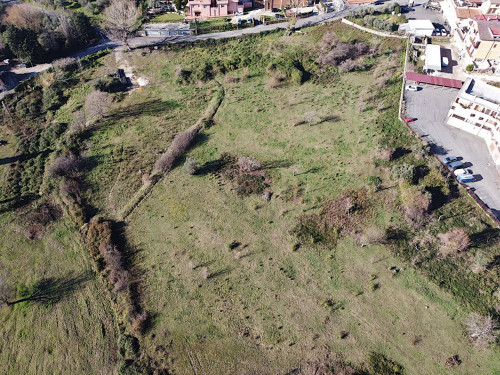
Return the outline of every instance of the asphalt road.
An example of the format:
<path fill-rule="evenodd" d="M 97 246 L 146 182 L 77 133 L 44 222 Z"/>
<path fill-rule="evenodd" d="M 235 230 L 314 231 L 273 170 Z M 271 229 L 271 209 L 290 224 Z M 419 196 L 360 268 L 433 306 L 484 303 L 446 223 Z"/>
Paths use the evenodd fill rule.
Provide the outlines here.
<path fill-rule="evenodd" d="M 476 193 L 484 203 L 488 205 L 500 219 L 500 175 L 488 151 L 485 141 L 481 138 L 445 124 L 446 117 L 451 103 L 455 100 L 458 90 L 449 88 L 420 84 L 421 90 L 417 92 L 411 91 L 405 91 L 406 111 L 408 117 L 416 117 L 417 121 L 410 123 L 411 127 L 425 139 L 433 145 L 432 150 L 441 160 L 447 156 L 461 157 L 466 167 L 472 169 L 477 181 L 466 185 L 474 188 Z"/>
<path fill-rule="evenodd" d="M 265 31 L 280 29 L 286 29 L 288 26 L 288 22 L 284 22 L 270 25 L 259 25 L 255 27 L 229 31 L 197 35 L 183 36 L 155 37 L 139 37 L 131 38 L 128 43 L 131 48 L 137 48 L 168 43 L 176 43 L 191 42 L 200 40 L 232 38 L 249 34 L 256 34 Z M 313 16 L 306 18 L 297 20 L 295 28 L 299 29 L 305 27 L 311 26 L 325 22 L 333 21 L 342 18 L 347 10 L 344 11 L 313 15 Z"/>

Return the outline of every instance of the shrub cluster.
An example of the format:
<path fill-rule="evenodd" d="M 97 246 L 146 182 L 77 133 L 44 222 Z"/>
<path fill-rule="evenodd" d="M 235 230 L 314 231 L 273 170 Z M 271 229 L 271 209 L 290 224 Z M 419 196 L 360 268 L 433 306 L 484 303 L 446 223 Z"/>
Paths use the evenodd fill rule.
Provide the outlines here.
<path fill-rule="evenodd" d="M 322 38 L 319 57 L 318 56 L 317 61 L 320 65 L 329 66 L 339 66 L 340 70 L 345 72 L 362 68 L 364 65 L 360 58 L 373 53 L 374 49 L 362 42 L 341 42 L 338 38 L 336 34 L 332 32 L 327 32 Z"/>
<path fill-rule="evenodd" d="M 350 190 L 346 191 L 337 198 L 328 201 L 324 203 L 319 214 L 303 215 L 299 220 L 292 232 L 302 243 L 311 243 L 323 242 L 331 244 L 335 244 L 341 232 L 352 233 L 364 222 L 363 214 L 368 209 L 368 198 L 366 189 L 360 190 Z"/>

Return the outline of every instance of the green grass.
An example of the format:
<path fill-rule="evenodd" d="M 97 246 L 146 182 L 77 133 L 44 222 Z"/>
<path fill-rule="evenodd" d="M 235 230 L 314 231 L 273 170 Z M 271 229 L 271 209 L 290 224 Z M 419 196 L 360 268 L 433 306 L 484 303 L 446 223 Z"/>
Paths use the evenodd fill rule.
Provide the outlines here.
<path fill-rule="evenodd" d="M 147 22 L 151 23 L 166 23 L 179 22 L 183 21 L 185 17 L 176 13 L 166 13 L 161 15 L 153 17 L 152 19 Z"/>
<path fill-rule="evenodd" d="M 90 262 L 85 255 L 77 238 L 77 230 L 62 220 L 55 222 L 45 229 L 43 239 L 35 241 L 28 240 L 23 233 L 25 226 L 21 224 L 16 216 L 1 214 L 0 245 L 2 251 L 1 274 L 18 293 L 12 299 L 25 297 L 28 292 L 41 282 L 52 288 L 46 300 L 22 302 L 0 310 L 0 359 L 2 363 L 2 374 L 103 373 L 112 373 L 115 365 L 117 330 L 114 314 L 110 307 L 107 292 L 102 290 L 102 284 L 93 274 Z M 46 288 L 36 289 L 44 292 Z"/>
<path fill-rule="evenodd" d="M 437 208 L 425 230 L 410 228 L 401 213 L 400 188 L 389 172 L 394 164 L 431 165 L 432 161 L 407 153 L 395 161 L 379 160 L 379 146 L 409 150 L 416 141 L 397 119 L 403 44 L 400 40 L 379 38 L 336 22 L 284 37 L 282 32 L 221 42 L 207 41 L 191 47 L 171 46 L 152 51 L 140 50 L 102 57 L 79 77 L 83 82 L 66 90 L 68 102 L 49 118 L 68 123 L 83 103 L 95 80 L 125 64 L 131 67 L 136 77 L 148 77 L 151 83 L 142 90 L 115 94 L 107 117 L 82 133 L 82 147 L 91 163 L 85 178 L 85 201 L 91 211 L 114 220 L 142 184 L 141 180 L 176 135 L 194 124 L 202 115 L 216 90 L 224 89 L 225 96 L 215 116 L 186 154 L 201 163 L 201 172 L 193 177 L 182 170 L 183 157 L 128 217 L 123 232 L 133 252 L 134 271 L 141 276 L 141 304 L 151 317 L 151 327 L 140 339 L 140 355 L 145 360 L 178 374 L 287 373 L 307 362 L 320 360 L 329 351 L 357 365 L 399 363 L 407 374 L 492 374 L 500 367 L 498 347 L 485 352 L 473 349 L 463 333 L 463 323 L 470 309 L 492 305 L 490 290 L 498 285 L 497 271 L 472 276 L 468 268 L 475 252 L 481 250 L 492 256 L 498 247 L 494 240 L 470 251 L 470 256 L 447 259 L 436 257 L 436 244 L 429 245 L 425 260 L 429 265 L 418 270 L 411 266 L 413 247 L 373 245 L 362 247 L 356 237 L 369 233 L 382 234 L 390 227 L 406 230 L 409 240 L 424 235 L 432 238 L 454 227 L 466 227 L 472 235 L 484 234 L 491 222 L 462 194 Z M 52 298 L 44 303 L 24 302 L 0 312 L 0 356 L 9 373 L 113 373 L 118 359 L 118 316 L 100 277 L 93 277 L 72 287 L 58 302 Z M 49 279 L 67 281 L 92 269 L 92 264 L 79 239 L 78 230 L 61 218 L 46 227 L 41 240 L 31 241 L 24 236 L 23 210 L 0 215 L 0 270 L 16 287 L 19 299 L 40 287 L 40 281 Z M 336 243 L 301 244 L 292 232 L 300 217 L 320 214 L 323 203 L 340 196 L 347 190 L 367 189 L 367 202 L 358 216 L 360 225 L 352 233 L 337 227 Z M 267 203 L 258 194 L 238 195 L 228 173 L 209 169 L 225 153 L 259 159 L 272 198 Z M 363 58 L 363 68 L 347 74 L 316 62 L 321 39 L 326 31 L 334 31 L 341 41 L 361 41 L 378 47 L 375 53 Z M 455 190 L 434 170 L 418 182 L 446 195 Z M 455 369 L 444 368 L 446 358 L 458 354 L 463 363 Z M 127 337 L 121 335 L 121 351 L 137 351 Z M 0 157 L 7 157 L 14 149 L 0 149 Z M 42 189 L 48 189 L 50 180 L 45 174 Z M 388 71 L 388 78 L 382 86 L 378 79 Z M 310 127 L 306 113 L 314 113 Z M 411 343 L 416 336 L 422 340 L 416 346 Z M 391 267 L 400 269 L 395 277 Z"/>

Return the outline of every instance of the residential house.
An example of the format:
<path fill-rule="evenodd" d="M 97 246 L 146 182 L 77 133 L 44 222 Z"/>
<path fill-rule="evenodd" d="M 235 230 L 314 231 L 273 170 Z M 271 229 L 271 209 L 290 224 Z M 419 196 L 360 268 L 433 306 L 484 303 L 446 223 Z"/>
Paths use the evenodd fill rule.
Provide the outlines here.
<path fill-rule="evenodd" d="M 441 8 L 445 19 L 452 33 L 460 26 L 461 22 L 470 18 L 474 18 L 483 14 L 483 12 L 481 8 L 482 4 L 482 0 L 475 1 L 451 0 L 443 0 L 441 3 Z M 492 0 L 497 1 L 499 0 Z"/>
<path fill-rule="evenodd" d="M 224 0 L 188 0 L 187 6 L 187 18 L 199 18 L 203 19 L 233 15 L 238 12 L 243 12 L 244 10 L 253 6 L 253 1 Z"/>
<path fill-rule="evenodd" d="M 455 101 L 452 104 L 446 120 L 447 124 L 481 137 L 485 140 L 489 151 L 496 165 L 500 167 L 500 88 L 489 85 L 482 81 L 474 79 L 468 78 L 460 90 Z"/>
<path fill-rule="evenodd" d="M 274 9 L 283 9 L 288 7 L 291 6 L 291 0 L 264 0 L 260 1 L 264 6 L 265 10 L 269 10 L 271 11 Z M 298 6 L 303 7 L 303 6 L 307 6 L 309 4 L 309 0 L 300 0 L 296 2 Z"/>
<path fill-rule="evenodd" d="M 496 16 L 486 16 L 482 15 L 476 19 L 470 19 L 463 23 L 456 31 L 454 37 L 460 49 L 459 58 L 464 59 L 470 63 L 474 63 L 481 68 L 500 64 L 500 19 Z"/>

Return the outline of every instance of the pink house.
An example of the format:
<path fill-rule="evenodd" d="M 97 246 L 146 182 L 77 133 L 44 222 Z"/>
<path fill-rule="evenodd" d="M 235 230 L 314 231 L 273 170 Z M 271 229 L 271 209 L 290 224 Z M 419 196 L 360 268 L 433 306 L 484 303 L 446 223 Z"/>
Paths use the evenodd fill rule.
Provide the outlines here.
<path fill-rule="evenodd" d="M 243 12 L 244 9 L 252 7 L 252 1 L 224 0 L 188 0 L 187 7 L 187 18 L 206 18 L 221 17 L 231 15 L 237 12 Z"/>

